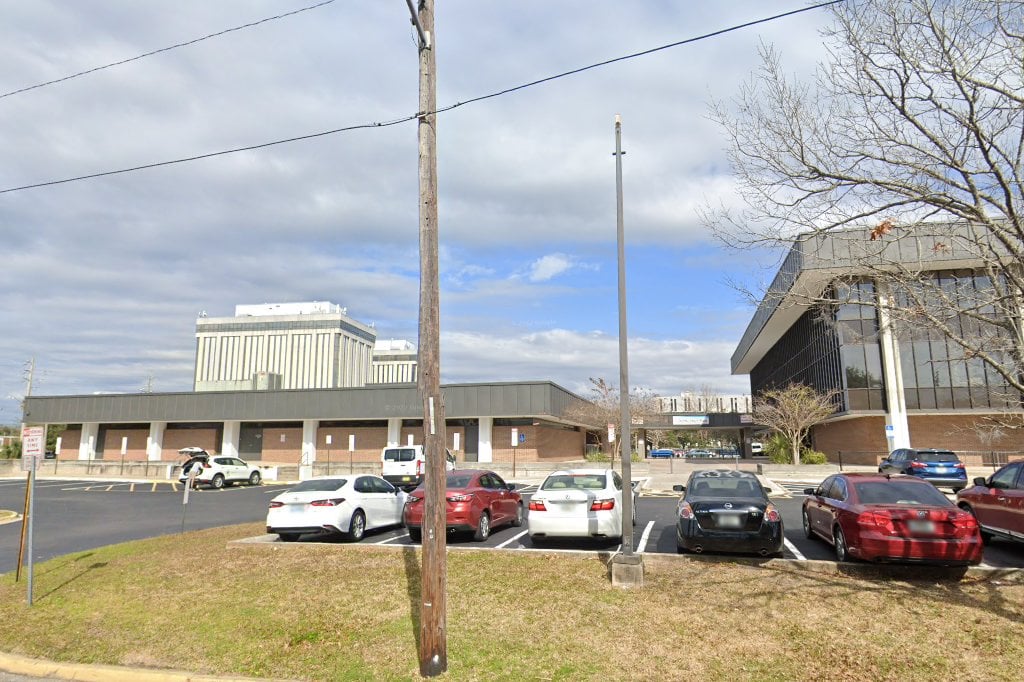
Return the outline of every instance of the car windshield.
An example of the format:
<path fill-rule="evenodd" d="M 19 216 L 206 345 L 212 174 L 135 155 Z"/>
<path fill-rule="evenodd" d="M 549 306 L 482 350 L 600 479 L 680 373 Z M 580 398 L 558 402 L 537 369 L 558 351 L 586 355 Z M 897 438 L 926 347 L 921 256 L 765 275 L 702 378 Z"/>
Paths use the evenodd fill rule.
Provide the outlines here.
<path fill-rule="evenodd" d="M 604 489 L 607 485 L 607 477 L 602 474 L 557 474 L 548 477 L 542 485 L 541 489 L 545 490 L 575 488 L 578 489 Z"/>
<path fill-rule="evenodd" d="M 469 474 L 462 474 L 458 475 L 449 475 L 446 479 L 446 489 L 459 489 L 468 487 L 472 480 L 473 476 Z"/>
<path fill-rule="evenodd" d="M 693 481 L 687 490 L 690 496 L 711 497 L 763 497 L 759 484 L 755 479 L 744 477 L 725 477 L 721 478 L 704 478 Z"/>
<path fill-rule="evenodd" d="M 291 488 L 289 492 L 320 491 L 331 491 L 336 490 L 345 485 L 347 479 L 341 478 L 333 478 L 331 479 L 313 479 L 304 481 Z"/>
<path fill-rule="evenodd" d="M 953 506 L 953 503 L 929 483 L 919 483 L 907 481 L 868 481 L 853 484 L 859 501 L 864 504 L 932 505 L 943 506 Z"/>
<path fill-rule="evenodd" d="M 959 459 L 957 455 L 951 452 L 938 452 L 934 453 L 928 452 L 917 452 L 916 459 L 920 461 L 937 462 L 959 462 Z"/>
<path fill-rule="evenodd" d="M 415 460 L 415 450 L 412 448 L 390 448 L 385 450 L 384 455 L 384 461 L 401 462 L 409 462 Z"/>

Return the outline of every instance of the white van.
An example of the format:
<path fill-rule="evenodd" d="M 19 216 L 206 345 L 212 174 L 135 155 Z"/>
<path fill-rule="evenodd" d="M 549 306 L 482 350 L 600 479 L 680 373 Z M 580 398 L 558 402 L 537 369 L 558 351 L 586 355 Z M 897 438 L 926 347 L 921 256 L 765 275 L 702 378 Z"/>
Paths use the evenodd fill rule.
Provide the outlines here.
<path fill-rule="evenodd" d="M 755 456 L 764 455 L 763 443 L 755 441 L 750 443 L 751 454 Z"/>
<path fill-rule="evenodd" d="M 382 465 L 382 477 L 389 482 L 400 487 L 416 487 L 424 480 L 425 470 L 425 456 L 422 445 L 407 445 L 405 446 L 389 446 L 382 449 L 381 459 Z M 456 460 L 450 451 L 446 449 L 446 470 L 450 471 L 455 469 Z"/>

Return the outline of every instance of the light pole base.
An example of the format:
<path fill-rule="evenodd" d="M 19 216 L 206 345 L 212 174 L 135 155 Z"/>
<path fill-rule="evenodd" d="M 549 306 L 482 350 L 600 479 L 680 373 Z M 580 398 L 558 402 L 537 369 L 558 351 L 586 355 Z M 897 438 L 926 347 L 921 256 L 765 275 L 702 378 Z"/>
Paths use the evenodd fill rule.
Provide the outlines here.
<path fill-rule="evenodd" d="M 644 583 L 644 567 L 642 555 L 638 554 L 627 555 L 620 553 L 611 557 L 611 578 L 612 586 L 626 589 L 637 588 L 642 588 Z"/>

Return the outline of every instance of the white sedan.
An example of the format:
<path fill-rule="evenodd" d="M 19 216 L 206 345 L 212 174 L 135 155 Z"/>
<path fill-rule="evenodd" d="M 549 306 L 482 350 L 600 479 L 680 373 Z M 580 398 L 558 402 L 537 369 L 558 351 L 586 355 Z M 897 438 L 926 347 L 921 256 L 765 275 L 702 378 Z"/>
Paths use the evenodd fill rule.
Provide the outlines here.
<path fill-rule="evenodd" d="M 305 534 L 318 535 L 341 533 L 347 540 L 359 541 L 367 529 L 400 524 L 407 494 L 376 475 L 355 475 L 312 478 L 302 482 L 272 499 L 269 505 L 266 526 L 267 533 L 277 534 L 282 542 L 292 542 Z"/>
<path fill-rule="evenodd" d="M 610 469 L 574 469 L 554 472 L 548 476 L 530 500 L 528 519 L 529 536 L 534 544 L 541 544 L 546 538 L 565 537 L 590 537 L 620 540 L 622 536 L 622 507 L 623 481 L 618 473 Z M 635 523 L 635 497 L 631 486 L 627 486 L 628 494 L 632 494 L 633 512 L 631 521 Z"/>

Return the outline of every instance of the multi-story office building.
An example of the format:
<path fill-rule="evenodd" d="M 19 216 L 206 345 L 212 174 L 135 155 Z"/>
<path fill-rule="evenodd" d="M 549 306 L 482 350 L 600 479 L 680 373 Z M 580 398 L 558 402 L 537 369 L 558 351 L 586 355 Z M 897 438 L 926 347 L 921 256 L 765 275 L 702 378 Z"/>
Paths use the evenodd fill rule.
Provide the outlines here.
<path fill-rule="evenodd" d="M 935 329 L 909 324 L 895 307 L 903 304 L 886 277 L 872 276 L 897 258 L 921 277 L 966 300 L 982 299 L 991 282 L 983 271 L 981 260 L 967 249 L 949 246 L 967 242 L 966 228 L 946 224 L 939 230 L 918 229 L 910 239 L 870 247 L 868 230 L 798 237 L 744 334 L 732 358 L 732 373 L 750 375 L 752 394 L 800 382 L 823 392 L 837 391 L 835 415 L 812 431 L 813 446 L 834 458 L 841 450 L 847 462 L 875 463 L 878 455 L 895 447 L 948 448 L 965 451 L 1017 450 L 1016 439 L 1009 435 L 994 443 L 992 424 L 1020 412 L 1020 404 L 997 373 Z M 968 325 L 962 314 L 952 318 L 955 325 Z"/>
<path fill-rule="evenodd" d="M 416 347 L 410 341 L 390 339 L 377 341 L 373 353 L 372 384 L 417 383 L 417 376 L 418 356 Z"/>
<path fill-rule="evenodd" d="M 234 317 L 199 317 L 196 322 L 196 345 L 194 391 L 346 388 L 363 386 L 370 382 L 376 333 L 373 327 L 350 318 L 344 308 L 328 302 L 304 302 L 236 306 Z"/>

